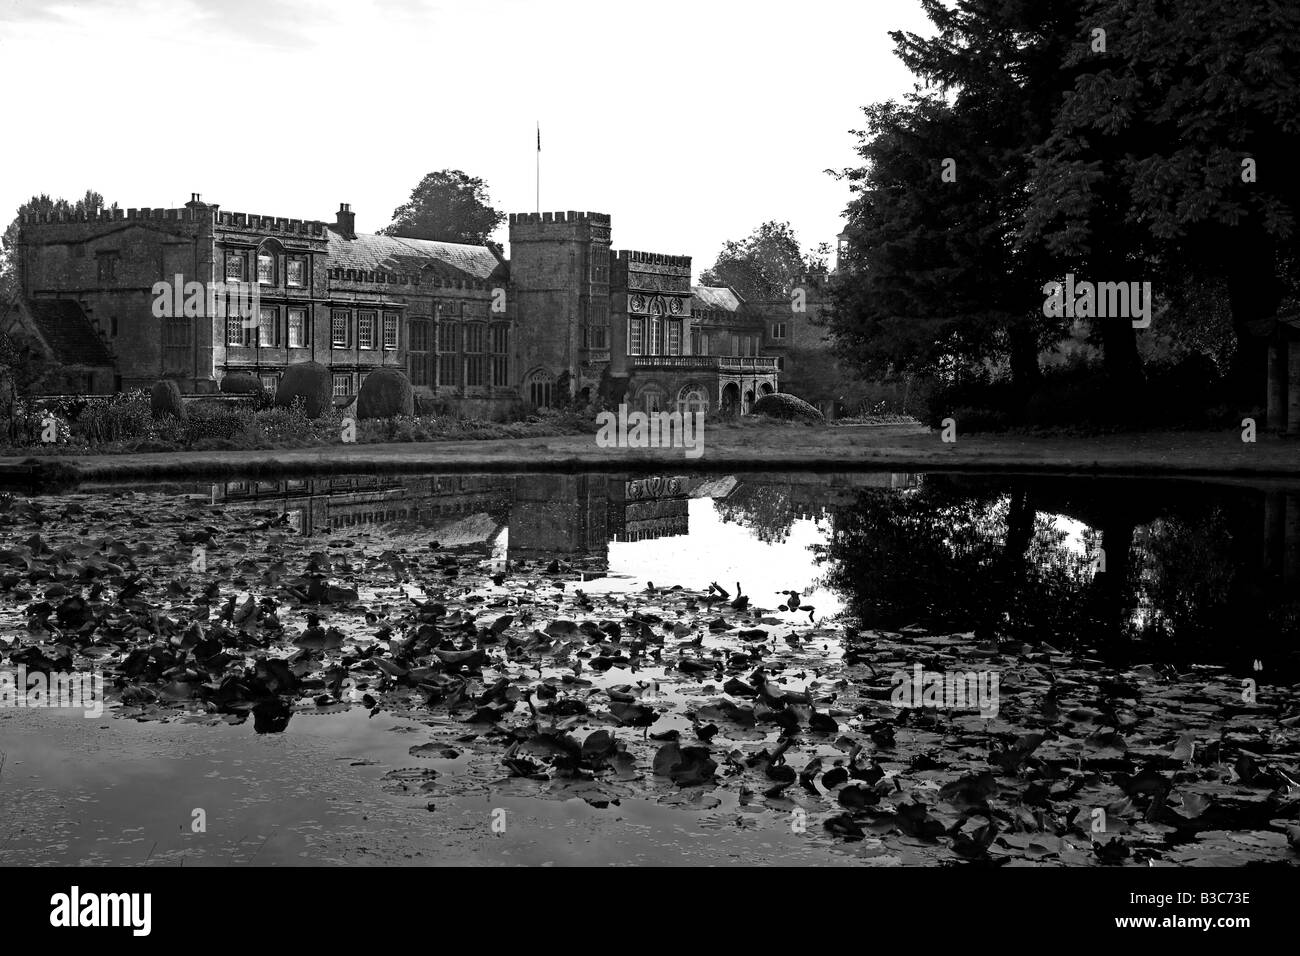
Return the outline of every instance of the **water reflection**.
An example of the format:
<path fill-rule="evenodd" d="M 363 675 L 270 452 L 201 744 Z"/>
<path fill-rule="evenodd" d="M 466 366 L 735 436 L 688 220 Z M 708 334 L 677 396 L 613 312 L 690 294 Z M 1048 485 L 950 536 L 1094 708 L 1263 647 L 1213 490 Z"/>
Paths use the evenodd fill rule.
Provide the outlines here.
<path fill-rule="evenodd" d="M 1108 658 L 1134 657 L 1226 662 L 1295 660 L 1292 645 L 1300 616 L 1300 489 L 1149 480 L 893 474 L 791 475 L 610 475 L 371 477 L 221 484 L 210 488 L 213 503 L 279 511 L 303 535 L 337 535 L 362 524 L 392 527 L 395 542 L 437 541 L 443 548 L 465 548 L 512 561 L 564 561 L 590 578 L 611 574 L 610 586 L 674 581 L 693 587 L 741 578 L 762 601 L 776 605 L 778 589 L 793 588 L 819 594 L 818 617 L 839 613 L 846 624 L 866 628 L 969 632 L 978 640 L 1020 640 L 1092 647 Z"/>

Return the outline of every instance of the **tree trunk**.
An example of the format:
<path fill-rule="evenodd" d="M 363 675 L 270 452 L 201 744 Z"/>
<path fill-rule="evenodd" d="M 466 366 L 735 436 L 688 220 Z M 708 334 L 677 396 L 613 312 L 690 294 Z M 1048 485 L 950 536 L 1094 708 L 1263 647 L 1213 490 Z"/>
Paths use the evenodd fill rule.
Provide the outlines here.
<path fill-rule="evenodd" d="M 1267 401 L 1266 364 L 1267 340 L 1249 331 L 1249 323 L 1275 316 L 1281 300 L 1282 289 L 1275 270 L 1275 252 L 1271 238 L 1243 229 L 1230 245 L 1227 279 L 1228 295 L 1237 342 L 1230 364 L 1228 376 L 1229 395 L 1244 408 L 1264 407 Z"/>

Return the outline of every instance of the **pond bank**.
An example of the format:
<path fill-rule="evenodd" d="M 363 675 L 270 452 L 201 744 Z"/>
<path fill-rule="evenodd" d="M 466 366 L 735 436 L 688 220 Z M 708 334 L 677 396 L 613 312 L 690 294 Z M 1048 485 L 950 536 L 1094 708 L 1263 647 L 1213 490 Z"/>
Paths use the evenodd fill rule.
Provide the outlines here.
<path fill-rule="evenodd" d="M 744 423 L 710 426 L 701 458 L 687 458 L 682 449 L 600 448 L 590 434 L 517 439 L 407 443 L 342 444 L 298 449 L 67 455 L 13 459 L 0 463 L 0 481 L 36 486 L 83 482 L 115 482 L 145 479 L 269 478 L 364 472 L 368 473 L 560 471 L 623 471 L 670 466 L 679 471 L 948 470 L 1076 473 L 1145 476 L 1158 475 L 1273 477 L 1300 475 L 1300 443 L 1264 434 L 1254 443 L 1243 443 L 1238 432 L 1164 432 L 1078 437 L 972 435 L 944 444 L 937 433 L 916 425 L 808 427 L 800 425 Z"/>

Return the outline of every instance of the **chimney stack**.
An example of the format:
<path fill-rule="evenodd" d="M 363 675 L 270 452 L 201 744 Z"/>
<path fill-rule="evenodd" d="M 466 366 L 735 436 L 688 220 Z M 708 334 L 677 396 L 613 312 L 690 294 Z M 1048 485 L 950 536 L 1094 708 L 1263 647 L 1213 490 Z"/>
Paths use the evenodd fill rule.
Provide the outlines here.
<path fill-rule="evenodd" d="M 356 238 L 355 225 L 355 214 L 351 211 L 349 203 L 341 203 L 337 213 L 335 230 L 345 238 L 351 240 Z"/>

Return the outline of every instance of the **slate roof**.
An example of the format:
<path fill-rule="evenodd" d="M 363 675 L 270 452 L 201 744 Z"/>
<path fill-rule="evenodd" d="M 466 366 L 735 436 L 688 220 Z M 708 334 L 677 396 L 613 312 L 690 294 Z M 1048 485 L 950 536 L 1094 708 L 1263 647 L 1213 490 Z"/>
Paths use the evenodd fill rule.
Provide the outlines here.
<path fill-rule="evenodd" d="M 696 306 L 701 309 L 707 310 L 737 312 L 741 306 L 740 300 L 734 290 L 729 287 L 697 286 L 692 286 L 692 293 L 696 301 Z"/>
<path fill-rule="evenodd" d="M 360 234 L 352 241 L 330 229 L 328 236 L 329 267 L 395 273 L 419 274 L 425 272 L 438 278 L 485 281 L 505 278 L 506 268 L 489 247 L 378 235 Z"/>
<path fill-rule="evenodd" d="M 27 299 L 24 304 L 25 308 L 42 337 L 58 361 L 67 366 L 114 367 L 112 357 L 77 301 L 69 299 Z"/>

